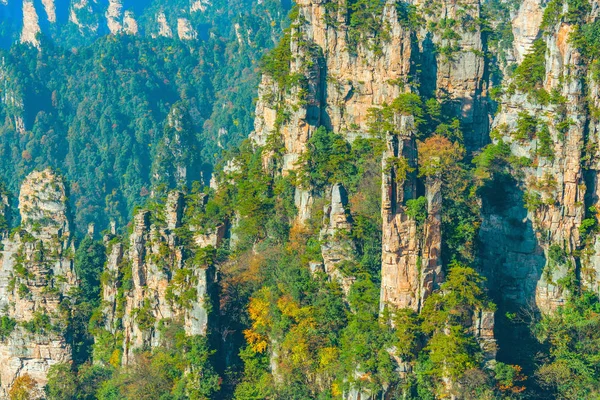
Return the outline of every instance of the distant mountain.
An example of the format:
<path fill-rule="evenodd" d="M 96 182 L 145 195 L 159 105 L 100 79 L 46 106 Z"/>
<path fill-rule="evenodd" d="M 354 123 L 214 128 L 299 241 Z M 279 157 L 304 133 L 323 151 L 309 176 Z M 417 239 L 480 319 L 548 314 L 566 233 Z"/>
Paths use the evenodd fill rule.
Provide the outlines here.
<path fill-rule="evenodd" d="M 219 14 L 227 14 L 231 5 L 224 2 L 213 2 L 209 0 L 178 0 L 172 1 L 156 0 L 0 0 L 0 17 L 2 24 L 0 31 L 1 42 L 5 47 L 16 41 L 40 45 L 37 35 L 41 33 L 65 45 L 78 45 L 89 43 L 99 37 L 110 33 L 119 34 L 172 37 L 188 40 L 207 37 L 209 29 L 216 26 L 224 28 L 223 19 L 215 18 Z"/>

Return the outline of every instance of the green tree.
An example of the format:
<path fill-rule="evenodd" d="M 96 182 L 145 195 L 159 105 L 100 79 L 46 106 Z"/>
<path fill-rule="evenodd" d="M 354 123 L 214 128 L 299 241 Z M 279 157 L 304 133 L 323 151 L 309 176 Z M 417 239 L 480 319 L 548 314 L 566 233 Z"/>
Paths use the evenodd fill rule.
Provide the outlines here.
<path fill-rule="evenodd" d="M 423 323 L 422 328 L 425 333 L 431 336 L 425 348 L 430 362 L 429 373 L 438 380 L 445 378 L 451 378 L 454 383 L 461 379 L 467 370 L 478 368 L 483 360 L 481 350 L 469 329 L 472 324 L 473 314 L 479 310 L 494 310 L 494 305 L 487 298 L 482 285 L 483 279 L 474 269 L 453 261 L 445 282 L 440 287 L 439 292 L 432 294 L 426 299 L 422 312 Z"/>
<path fill-rule="evenodd" d="M 347 187 L 357 172 L 356 167 L 353 161 L 350 144 L 341 136 L 332 132 L 328 132 L 325 127 L 319 127 L 308 141 L 308 146 L 307 150 L 301 157 L 299 163 L 302 167 L 301 178 L 302 183 L 317 190 L 322 190 L 328 185 L 336 183 L 342 183 Z"/>
<path fill-rule="evenodd" d="M 595 294 L 585 291 L 579 295 L 575 294 L 553 314 L 544 315 L 535 327 L 534 332 L 540 342 L 549 345 L 549 359 L 542 363 L 535 373 L 536 378 L 541 387 L 556 397 L 567 399 L 594 398 L 599 396 L 600 380 L 598 355 L 600 351 L 600 302 Z"/>
<path fill-rule="evenodd" d="M 75 253 L 74 266 L 80 281 L 79 286 L 84 301 L 88 302 L 95 306 L 99 305 L 100 299 L 100 280 L 106 259 L 106 250 L 101 241 L 94 241 L 90 236 L 85 236 L 79 244 Z"/>
<path fill-rule="evenodd" d="M 78 384 L 76 375 L 72 370 L 70 365 L 66 364 L 56 364 L 49 368 L 47 377 L 48 381 L 46 391 L 49 400 L 69 400 L 76 399 L 76 396 L 78 388 Z"/>

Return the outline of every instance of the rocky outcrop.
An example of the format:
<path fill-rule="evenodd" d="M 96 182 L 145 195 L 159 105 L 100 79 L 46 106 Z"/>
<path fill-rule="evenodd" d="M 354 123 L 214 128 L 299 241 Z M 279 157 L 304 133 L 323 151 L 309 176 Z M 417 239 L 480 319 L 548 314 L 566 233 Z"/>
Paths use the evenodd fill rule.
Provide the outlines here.
<path fill-rule="evenodd" d="M 72 259 L 74 252 L 71 236 L 65 187 L 62 179 L 50 170 L 32 172 L 22 184 L 19 199 L 19 206 L 22 224 L 13 237 L 3 236 L 2 262 L 0 268 L 0 307 L 2 316 L 13 325 L 12 330 L 0 339 L 0 397 L 4 398 L 17 378 L 28 375 L 37 383 L 40 389 L 45 385 L 48 368 L 57 363 L 68 363 L 71 359 L 71 349 L 64 335 L 68 322 L 68 302 L 70 290 L 77 285 Z"/>
<path fill-rule="evenodd" d="M 263 75 L 259 90 L 259 97 L 256 108 L 255 128 L 250 138 L 258 145 L 264 145 L 271 134 L 277 133 L 285 148 L 282 163 L 282 173 L 296 169 L 300 154 L 305 151 L 307 142 L 315 129 L 322 125 L 335 132 L 345 135 L 350 140 L 368 132 L 368 112 L 370 108 L 392 102 L 402 91 L 400 83 L 406 81 L 411 65 L 411 32 L 400 24 L 394 5 L 386 6 L 383 17 L 390 39 L 381 43 L 380 51 L 375 52 L 369 38 L 356 44 L 349 44 L 349 25 L 341 6 L 338 14 L 334 14 L 320 1 L 300 1 L 299 6 L 299 16 L 292 29 L 289 45 L 293 55 L 290 64 L 290 75 L 300 74 L 307 78 L 300 84 L 284 89 L 268 75 Z"/>
<path fill-rule="evenodd" d="M 296 187 L 294 194 L 294 202 L 297 209 L 298 210 L 297 221 L 299 224 L 303 224 L 310 218 L 311 214 L 312 207 L 314 203 L 314 197 L 312 191 L 309 189 L 304 189 L 300 187 Z"/>
<path fill-rule="evenodd" d="M 522 62 L 524 57 L 530 50 L 534 40 L 538 38 L 540 31 L 540 26 L 542 22 L 544 12 L 541 0 L 524 0 L 521 4 L 515 17 L 512 22 L 512 31 L 514 39 L 513 46 L 515 57 L 518 63 Z"/>
<path fill-rule="evenodd" d="M 348 204 L 347 195 L 343 186 L 339 184 L 335 184 L 332 188 L 330 198 L 330 203 L 325 207 L 324 212 L 323 228 L 320 233 L 321 248 L 324 270 L 331 279 L 337 281 L 347 295 L 355 278 L 346 274 L 339 270 L 346 263 L 351 263 L 355 260 L 356 251 L 355 246 L 350 236 L 352 225 L 347 208 Z"/>
<path fill-rule="evenodd" d="M 177 232 L 181 227 L 184 204 L 182 192 L 174 191 L 169 194 L 163 209 L 154 213 L 144 210 L 139 211 L 134 218 L 133 230 L 126 242 L 117 241 L 110 246 L 106 268 L 106 282 L 103 286 L 103 300 L 105 305 L 103 312 L 105 330 L 116 336 L 122 337 L 122 361 L 124 365 L 132 363 L 136 349 L 151 348 L 161 344 L 162 327 L 167 327 L 174 324 L 181 324 L 188 335 L 206 334 L 208 323 L 208 308 L 210 285 L 214 278 L 209 259 L 211 243 L 204 247 L 199 246 L 190 257 L 190 248 L 184 249 L 182 241 Z M 207 258 L 200 257 L 199 253 L 206 254 Z M 197 243 L 202 241 L 195 239 Z"/>
<path fill-rule="evenodd" d="M 173 36 L 173 34 L 171 28 L 168 23 L 166 16 L 164 12 L 159 12 L 156 17 L 156 21 L 158 26 L 158 36 L 169 37 L 169 38 Z"/>
<path fill-rule="evenodd" d="M 20 39 L 21 43 L 29 43 L 35 46 L 39 46 L 39 41 L 37 35 L 41 32 L 39 22 L 39 18 L 32 0 L 24 0 L 23 3 L 23 26 Z"/>
<path fill-rule="evenodd" d="M 57 22 L 56 21 L 56 5 L 54 0 L 42 0 L 42 3 L 47 16 L 48 22 L 53 23 Z"/>
<path fill-rule="evenodd" d="M 494 335 L 495 320 L 494 311 L 488 311 L 478 310 L 473 317 L 473 324 L 470 329 L 483 351 L 486 363 L 492 364 L 496 360 L 497 348 L 497 342 Z"/>
<path fill-rule="evenodd" d="M 119 33 L 123 29 L 123 25 L 121 22 L 121 18 L 123 10 L 123 5 L 121 0 L 109 0 L 108 9 L 107 7 L 106 15 L 107 25 L 110 33 L 115 34 Z"/>
<path fill-rule="evenodd" d="M 178 37 L 182 40 L 193 40 L 197 38 L 197 32 L 193 28 L 191 24 L 189 19 L 185 18 L 177 18 L 177 29 Z"/>
<path fill-rule="evenodd" d="M 293 24 L 289 42 L 291 57 L 289 75 L 303 75 L 305 79 L 289 87 L 280 87 L 280 83 L 267 74 L 263 75 L 259 88 L 254 131 L 249 136 L 257 146 L 265 146 L 274 136 L 284 147 L 280 168 L 283 175 L 298 168 L 301 154 L 305 152 L 308 141 L 316 129 L 322 125 L 335 132 L 344 135 L 349 141 L 368 134 L 369 109 L 391 103 L 403 91 L 402 86 L 407 80 L 411 65 L 412 38 L 410 30 L 402 25 L 395 6 L 391 3 L 386 6 L 382 16 L 382 27 L 389 36 L 389 40 L 380 41 L 372 36 L 356 43 L 350 39 L 353 34 L 342 3 L 338 11 L 334 12 L 321 1 L 299 1 L 299 17 Z M 298 211 L 298 222 L 302 224 L 310 218 L 310 211 L 314 201 L 312 189 L 297 187 L 295 201 Z M 272 153 L 265 151 L 265 166 L 269 165 Z"/>
<path fill-rule="evenodd" d="M 70 238 L 70 227 L 68 219 L 67 202 L 66 190 L 61 178 L 49 169 L 41 171 L 34 171 L 28 176 L 22 185 L 19 196 L 19 208 L 21 215 L 21 227 L 38 239 L 48 240 L 54 238 Z"/>
<path fill-rule="evenodd" d="M 225 236 L 227 229 L 226 224 L 220 224 L 215 227 L 207 229 L 202 233 L 201 232 L 197 232 L 194 239 L 196 244 L 201 248 L 210 246 L 214 248 L 218 248 L 221 244 Z"/>
<path fill-rule="evenodd" d="M 134 16 L 133 12 L 128 10 L 124 13 L 123 22 L 123 29 L 126 34 L 135 35 L 137 35 L 139 31 L 139 27 L 137 22 Z"/>

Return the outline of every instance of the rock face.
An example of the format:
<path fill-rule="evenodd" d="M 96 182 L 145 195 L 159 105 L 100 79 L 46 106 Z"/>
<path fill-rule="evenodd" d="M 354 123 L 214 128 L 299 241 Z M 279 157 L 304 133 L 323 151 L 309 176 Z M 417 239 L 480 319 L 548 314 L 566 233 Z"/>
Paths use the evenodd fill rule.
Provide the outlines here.
<path fill-rule="evenodd" d="M 196 257 L 187 256 L 182 241 L 176 233 L 181 226 L 181 219 L 184 205 L 182 192 L 175 191 L 169 194 L 164 209 L 153 214 L 145 210 L 138 212 L 134 218 L 133 229 L 127 242 L 116 242 L 111 245 L 106 266 L 107 283 L 103 285 L 104 317 L 104 329 L 117 337 L 122 337 L 122 364 L 132 363 L 135 350 L 157 346 L 161 343 L 162 327 L 181 323 L 188 335 L 203 335 L 207 332 L 208 318 L 207 303 L 209 299 L 210 284 L 214 278 L 209 264 L 204 263 L 198 252 L 209 251 L 200 247 L 196 252 Z"/>
<path fill-rule="evenodd" d="M 530 50 L 534 40 L 537 39 L 539 34 L 544 12 L 541 0 L 526 0 L 521 3 L 516 16 L 512 22 L 512 31 L 514 38 L 513 47 L 516 60 L 518 63 L 522 62 L 524 57 Z"/>
<path fill-rule="evenodd" d="M 70 234 L 67 206 L 67 197 L 65 188 L 61 178 L 56 175 L 49 169 L 42 171 L 36 171 L 31 173 L 22 184 L 19 197 L 19 208 L 21 215 L 21 227 L 33 235 L 36 239 L 69 238 Z"/>
<path fill-rule="evenodd" d="M 159 12 L 156 17 L 156 21 L 158 25 L 158 36 L 168 37 L 172 37 L 173 35 L 171 28 L 169 25 L 164 12 Z"/>
<path fill-rule="evenodd" d="M 57 22 L 56 21 L 56 6 L 54 0 L 42 0 L 42 3 L 44 7 L 44 11 L 45 11 L 47 16 L 48 22 L 53 23 Z"/>
<path fill-rule="evenodd" d="M 126 34 L 133 35 L 137 35 L 139 31 L 138 23 L 137 22 L 132 11 L 126 11 L 123 18 L 123 29 Z"/>
<path fill-rule="evenodd" d="M 177 29 L 178 37 L 182 40 L 192 40 L 197 38 L 197 32 L 193 28 L 189 20 L 185 18 L 178 18 L 177 23 Z"/>
<path fill-rule="evenodd" d="M 410 30 L 402 26 L 395 7 L 391 4 L 385 7 L 383 18 L 390 36 L 389 41 L 381 44 L 381 51 L 375 52 L 371 43 L 367 40 L 350 45 L 350 26 L 341 6 L 338 12 L 332 11 L 323 1 L 298 1 L 299 16 L 293 25 L 289 43 L 291 53 L 290 74 L 300 74 L 307 78 L 299 84 L 282 88 L 279 83 L 267 74 L 263 75 L 259 88 L 254 131 L 250 136 L 255 145 L 264 146 L 273 136 L 281 141 L 285 149 L 282 156 L 281 171 L 284 175 L 298 168 L 299 157 L 306 149 L 307 142 L 318 127 L 323 126 L 330 130 L 345 136 L 351 141 L 356 137 L 365 136 L 367 131 L 369 109 L 391 102 L 402 92 L 402 83 L 406 82 L 411 66 L 412 43 Z M 310 208 L 313 202 L 311 188 L 297 189 L 296 204 L 299 210 L 299 222 L 306 221 L 310 216 Z"/>
<path fill-rule="evenodd" d="M 473 317 L 473 325 L 470 327 L 473 334 L 483 351 L 486 363 L 492 362 L 496 360 L 497 346 L 494 334 L 495 320 L 494 312 L 488 311 L 483 311 L 479 310 Z"/>
<path fill-rule="evenodd" d="M 116 34 L 122 31 L 123 27 L 123 23 L 121 22 L 121 18 L 123 10 L 123 5 L 121 0 L 110 0 L 108 6 L 106 13 L 107 26 L 111 34 Z"/>
<path fill-rule="evenodd" d="M 435 95 L 438 99 L 444 101 L 450 112 L 459 117 L 464 134 L 464 142 L 468 151 L 476 151 L 489 141 L 489 124 L 490 120 L 487 96 L 488 79 L 484 54 L 484 41 L 479 21 L 481 16 L 481 0 L 452 1 L 448 0 L 438 1 L 432 8 L 427 1 L 412 0 L 427 23 L 420 24 L 416 31 L 419 53 L 414 58 L 423 69 L 420 90 L 421 94 Z"/>
<path fill-rule="evenodd" d="M 369 108 L 394 100 L 402 91 L 398 82 L 406 81 L 411 65 L 411 43 L 410 30 L 401 27 L 395 7 L 387 6 L 383 17 L 389 24 L 390 41 L 382 44 L 382 51 L 375 53 L 367 43 L 359 43 L 354 47 L 348 44 L 349 28 L 343 12 L 335 15 L 325 7 L 325 3 L 318 1 L 300 1 L 299 6 L 299 19 L 294 23 L 289 46 L 293 55 L 290 64 L 290 74 L 301 74 L 307 78 L 304 84 L 284 89 L 268 75 L 264 75 L 259 88 L 259 98 L 256 108 L 255 131 L 250 135 L 256 144 L 264 145 L 271 134 L 278 133 L 285 147 L 283 158 L 283 172 L 296 169 L 299 156 L 305 151 L 307 141 L 318 126 L 323 125 L 334 132 L 343 134 L 350 139 L 364 135 L 367 130 L 367 117 Z M 283 123 L 277 115 L 287 115 Z"/>
<path fill-rule="evenodd" d="M 49 367 L 57 363 L 68 363 L 71 359 L 71 349 L 63 334 L 67 326 L 68 316 L 62 308 L 62 304 L 68 304 L 69 292 L 77 283 L 72 260 L 74 252 L 70 232 L 65 188 L 62 179 L 49 169 L 31 173 L 22 184 L 19 200 L 19 206 L 22 223 L 20 229 L 11 237 L 3 235 L 2 262 L 0 266 L 0 307 L 2 315 L 14 323 L 12 331 L 0 339 L 0 398 L 5 398 L 16 379 L 28 375 L 38 384 L 40 393 L 46 382 L 46 377 Z"/>
<path fill-rule="evenodd" d="M 21 43 L 29 43 L 35 46 L 39 46 L 39 42 L 37 38 L 37 34 L 41 32 L 39 24 L 39 19 L 36 11 L 34 5 L 33 1 L 28 0 L 23 2 L 23 26 L 21 34 Z"/>

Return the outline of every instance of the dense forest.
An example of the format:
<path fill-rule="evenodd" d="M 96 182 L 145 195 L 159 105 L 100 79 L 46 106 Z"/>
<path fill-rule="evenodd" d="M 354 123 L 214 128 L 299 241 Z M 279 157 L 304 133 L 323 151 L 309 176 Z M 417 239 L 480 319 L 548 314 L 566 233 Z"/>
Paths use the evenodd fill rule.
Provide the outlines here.
<path fill-rule="evenodd" d="M 0 365 L 0 398 L 17 399 L 480 399 L 592 399 L 600 397 L 600 5 L 596 0 L 453 1 L 303 0 L 294 5 L 265 0 L 258 3 L 197 3 L 202 10 L 186 21 L 157 0 L 130 8 L 141 26 L 139 34 L 113 33 L 109 25 L 87 36 L 72 21 L 39 31 L 36 43 L 14 43 L 2 51 L 1 80 L 3 125 L 0 129 L 0 230 L 2 241 L 0 271 Z M 169 25 L 193 29 L 197 37 L 167 35 L 154 25 L 163 15 Z M 87 10 L 102 21 L 104 2 L 73 2 L 72 10 Z M 3 38 L 10 43 L 20 37 L 15 24 L 4 26 Z"/>

